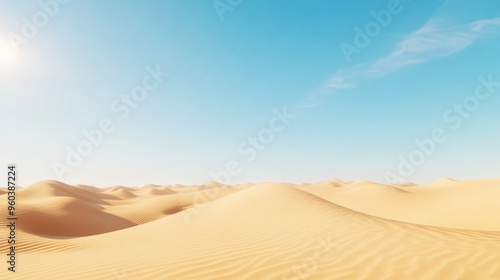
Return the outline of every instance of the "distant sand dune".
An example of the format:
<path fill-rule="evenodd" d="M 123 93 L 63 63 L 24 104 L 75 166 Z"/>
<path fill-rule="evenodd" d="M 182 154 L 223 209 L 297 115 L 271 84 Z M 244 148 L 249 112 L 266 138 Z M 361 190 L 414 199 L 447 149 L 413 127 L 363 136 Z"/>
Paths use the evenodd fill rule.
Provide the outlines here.
<path fill-rule="evenodd" d="M 415 186 L 381 185 L 373 183 L 355 184 L 346 184 L 341 188 L 330 188 L 324 183 L 308 186 L 304 190 L 330 201 L 354 210 L 384 218 L 412 223 L 453 228 L 500 231 L 500 202 L 500 180 L 489 180 L 456 182 L 450 179 L 443 179 L 426 186 Z"/>
<path fill-rule="evenodd" d="M 4 269 L 0 271 L 0 279 L 327 279 L 500 279 L 500 222 L 497 205 L 500 197 L 500 180 L 490 180 L 459 182 L 440 182 L 425 186 L 385 186 L 364 181 L 346 182 L 332 180 L 322 183 L 297 186 L 286 184 L 248 184 L 233 188 L 210 183 L 203 186 L 146 186 L 142 188 L 115 187 L 104 189 L 81 186 L 73 187 L 52 181 L 42 182 L 24 189 L 19 194 L 21 231 L 19 235 L 20 267 L 14 277 Z M 7 235 L 3 225 L 0 234 Z"/>

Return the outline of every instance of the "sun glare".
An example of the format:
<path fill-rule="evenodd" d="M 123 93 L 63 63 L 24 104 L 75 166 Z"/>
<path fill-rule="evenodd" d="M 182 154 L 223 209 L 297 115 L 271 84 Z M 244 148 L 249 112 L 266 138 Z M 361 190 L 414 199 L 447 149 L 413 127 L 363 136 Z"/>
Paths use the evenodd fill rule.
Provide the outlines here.
<path fill-rule="evenodd" d="M 10 44 L 9 43 L 4 41 L 0 41 L 0 65 L 9 65 L 15 63 L 17 59 L 17 54 Z"/>

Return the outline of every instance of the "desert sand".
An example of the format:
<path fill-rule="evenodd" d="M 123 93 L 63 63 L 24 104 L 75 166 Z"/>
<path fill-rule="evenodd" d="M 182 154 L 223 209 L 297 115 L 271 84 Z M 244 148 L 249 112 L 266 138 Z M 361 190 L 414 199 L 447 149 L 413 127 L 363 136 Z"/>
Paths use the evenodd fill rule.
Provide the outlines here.
<path fill-rule="evenodd" d="M 18 265 L 16 273 L 9 272 L 4 261 L 0 273 L 0 279 L 268 279 L 448 279 L 453 280 L 500 279 L 500 180 L 456 181 L 443 179 L 428 185 L 383 185 L 365 181 L 346 182 L 335 179 L 321 183 L 296 185 L 281 183 L 248 184 L 236 186 L 226 186 L 213 182 L 200 186 L 159 186 L 98 188 L 90 186 L 71 186 L 55 181 L 45 181 L 18 190 Z M 0 236 L 8 236 L 5 217 L 7 196 L 4 188 L 0 193 Z M 2 255 L 6 255 L 6 241 L 2 239 Z"/>

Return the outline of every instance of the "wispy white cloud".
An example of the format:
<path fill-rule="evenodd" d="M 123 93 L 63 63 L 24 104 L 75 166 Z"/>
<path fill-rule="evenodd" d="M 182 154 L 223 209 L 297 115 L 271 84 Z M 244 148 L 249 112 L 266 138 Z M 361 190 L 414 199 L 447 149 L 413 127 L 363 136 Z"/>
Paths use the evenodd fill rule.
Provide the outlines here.
<path fill-rule="evenodd" d="M 500 17 L 496 18 L 479 20 L 468 24 L 459 25 L 446 21 L 442 19 L 434 18 L 428 21 L 424 26 L 412 33 L 404 40 L 398 43 L 394 51 L 388 55 L 370 64 L 360 64 L 340 69 L 331 77 L 326 86 L 331 89 L 342 89 L 354 87 L 360 83 L 371 79 L 378 78 L 411 65 L 420 64 L 431 60 L 448 56 L 460 52 L 479 39 L 496 34 L 500 34 Z"/>

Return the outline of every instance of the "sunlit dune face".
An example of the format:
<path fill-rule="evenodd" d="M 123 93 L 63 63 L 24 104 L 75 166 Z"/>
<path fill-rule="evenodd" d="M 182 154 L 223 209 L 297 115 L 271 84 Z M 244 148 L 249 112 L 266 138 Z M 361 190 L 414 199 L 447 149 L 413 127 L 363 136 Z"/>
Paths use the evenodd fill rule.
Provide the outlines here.
<path fill-rule="evenodd" d="M 2 66 L 11 65 L 15 63 L 17 59 L 17 54 L 16 52 L 9 43 L 4 41 L 0 41 L 0 66 Z"/>

